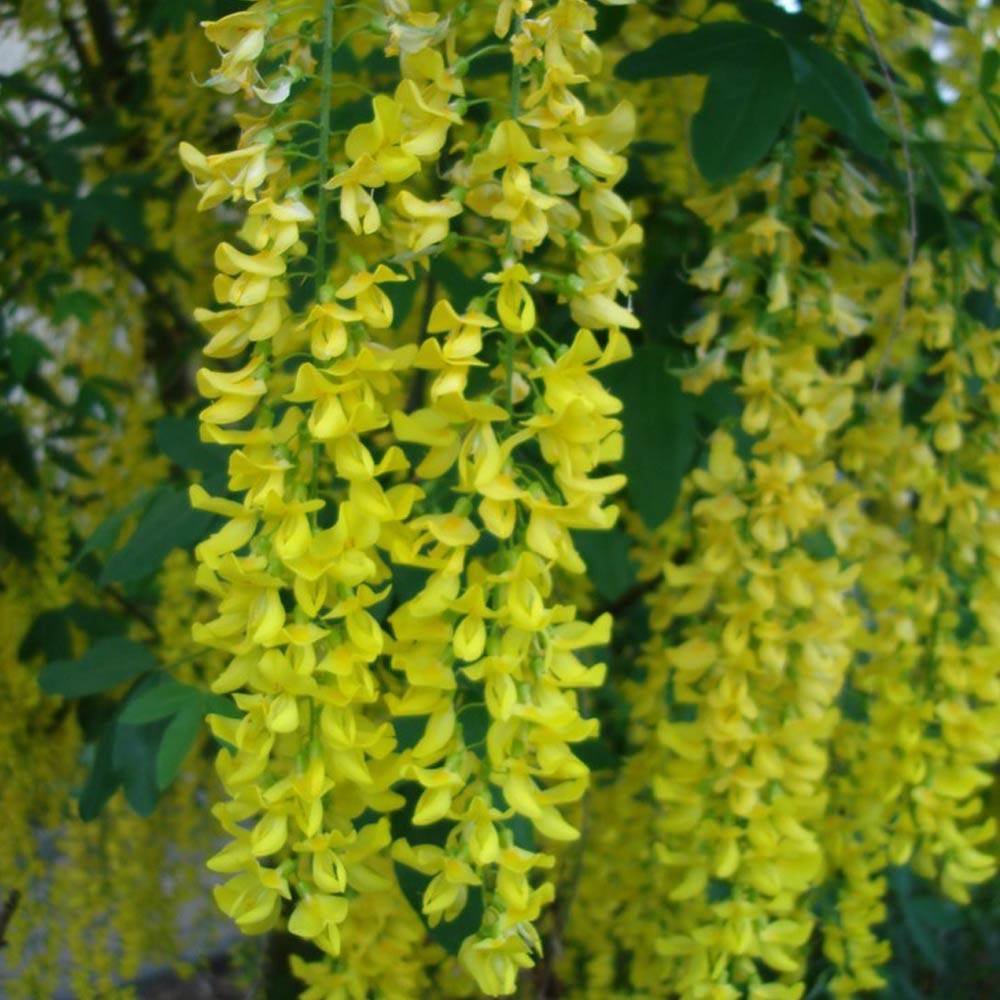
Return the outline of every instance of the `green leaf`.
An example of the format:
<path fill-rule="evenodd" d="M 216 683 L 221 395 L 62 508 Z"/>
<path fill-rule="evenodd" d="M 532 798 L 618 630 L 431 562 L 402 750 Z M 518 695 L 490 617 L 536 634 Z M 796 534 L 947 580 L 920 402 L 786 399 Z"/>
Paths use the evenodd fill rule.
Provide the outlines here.
<path fill-rule="evenodd" d="M 700 27 L 693 31 L 666 35 L 658 39 L 646 49 L 625 56 L 615 67 L 615 76 L 626 81 L 693 74 L 706 75 L 732 64 L 744 61 L 758 45 L 776 44 L 775 39 L 764 29 L 756 25 L 733 21 L 719 21 Z"/>
<path fill-rule="evenodd" d="M 457 955 L 463 941 L 479 929 L 484 911 L 481 888 L 470 886 L 468 902 L 465 907 L 454 920 L 441 922 L 431 927 L 422 911 L 423 895 L 431 880 L 428 876 L 398 862 L 394 862 L 394 869 L 401 890 L 408 903 L 424 924 L 430 938 L 450 955 Z"/>
<path fill-rule="evenodd" d="M 117 615 L 103 609 L 83 604 L 79 602 L 73 602 L 65 608 L 73 624 L 93 638 L 103 638 L 123 634 L 127 627 L 127 622 Z"/>
<path fill-rule="evenodd" d="M 966 26 L 965 18 L 948 10 L 933 0 L 898 0 L 901 5 L 908 8 L 925 14 L 939 23 L 953 27 L 962 27 Z"/>
<path fill-rule="evenodd" d="M 45 345 L 29 334 L 19 331 L 12 334 L 6 342 L 7 351 L 10 359 L 11 372 L 18 383 L 23 382 L 27 376 L 35 370 L 43 359 L 52 357 L 51 353 Z"/>
<path fill-rule="evenodd" d="M 372 120 L 373 116 L 372 99 L 363 97 L 340 105 L 333 109 L 330 116 L 330 126 L 332 131 L 347 131 L 355 126 Z"/>
<path fill-rule="evenodd" d="M 401 716 L 393 717 L 392 722 L 397 743 L 396 751 L 400 752 L 411 749 L 415 746 L 424 735 L 429 716 L 425 715 L 417 716 Z"/>
<path fill-rule="evenodd" d="M 202 704 L 200 698 L 197 703 L 187 705 L 177 712 L 167 725 L 163 733 L 156 758 L 156 778 L 158 788 L 162 791 L 175 779 L 184 760 L 194 745 L 202 728 L 203 720 Z"/>
<path fill-rule="evenodd" d="M 228 718 L 239 719 L 243 717 L 243 713 L 229 697 L 216 694 L 203 694 L 203 710 L 205 715 L 217 715 Z"/>
<path fill-rule="evenodd" d="M 18 178 L 11 178 L 4 180 L 0 180 L 0 198 L 16 205 L 37 205 L 50 200 L 53 193 L 44 185 L 30 183 Z"/>
<path fill-rule="evenodd" d="M 72 475 L 80 478 L 93 479 L 93 474 L 84 467 L 80 463 L 71 453 L 58 448 L 48 443 L 45 447 L 45 453 L 52 463 Z"/>
<path fill-rule="evenodd" d="M 623 470 L 628 477 L 627 493 L 635 508 L 651 528 L 658 526 L 672 511 L 684 476 L 690 467 L 696 445 L 693 397 L 683 392 L 677 379 L 666 371 L 668 351 L 659 345 L 649 345 L 637 349 L 632 358 L 602 371 L 602 379 L 624 404 L 622 417 L 625 442 Z"/>
<path fill-rule="evenodd" d="M 112 757 L 113 765 L 119 777 L 126 800 L 133 810 L 141 816 L 148 816 L 155 810 L 159 797 L 159 786 L 157 782 L 157 762 L 158 750 L 164 729 L 163 723 L 156 723 L 139 726 L 119 723 L 116 719 Z"/>
<path fill-rule="evenodd" d="M 76 698 L 107 690 L 157 667 L 156 660 L 144 645 L 122 637 L 111 637 L 99 641 L 93 645 L 76 661 L 60 660 L 46 664 L 39 676 L 39 684 L 46 693 L 72 698 Z"/>
<path fill-rule="evenodd" d="M 121 618 L 106 611 L 77 602 L 73 602 L 61 608 L 48 610 L 38 615 L 24 636 L 18 649 L 18 659 L 27 661 L 42 653 L 47 661 L 69 658 L 72 654 L 70 625 L 74 624 L 93 638 L 102 638 L 121 634 L 127 625 Z"/>
<path fill-rule="evenodd" d="M 619 764 L 619 758 L 607 743 L 599 737 L 593 737 L 573 746 L 573 752 L 590 770 L 597 771 L 617 768 Z"/>
<path fill-rule="evenodd" d="M 187 709 L 194 708 L 201 712 L 205 696 L 199 689 L 167 678 L 163 683 L 152 686 L 133 696 L 125 703 L 120 716 L 122 722 L 130 724 L 142 724 L 165 718 Z"/>
<path fill-rule="evenodd" d="M 157 448 L 182 469 L 198 471 L 211 476 L 225 472 L 229 454 L 225 448 L 200 441 L 200 421 L 194 417 L 181 417 L 167 416 L 158 420 L 153 428 Z"/>
<path fill-rule="evenodd" d="M 627 6 L 609 6 L 605 5 L 598 7 L 596 14 L 596 24 L 595 29 L 590 36 L 593 41 L 599 44 L 609 41 L 617 35 L 624 24 L 628 13 Z"/>
<path fill-rule="evenodd" d="M 460 709 L 457 717 L 461 726 L 463 740 L 466 746 L 482 757 L 486 754 L 484 749 L 490 724 L 490 716 L 485 704 L 470 704 Z"/>
<path fill-rule="evenodd" d="M 76 203 L 71 213 L 67 229 L 67 242 L 72 255 L 77 259 L 81 258 L 90 246 L 95 238 L 100 220 L 92 205 L 86 199 Z"/>
<path fill-rule="evenodd" d="M 761 30 L 762 37 L 750 49 L 745 49 L 731 61 L 713 68 L 701 107 L 691 124 L 691 142 L 694 159 L 702 175 L 712 183 L 730 179 L 760 161 L 770 149 L 789 115 L 795 100 L 794 80 L 787 48 L 772 36 Z"/>
<path fill-rule="evenodd" d="M 418 280 L 409 279 L 405 281 L 389 283 L 381 287 L 390 300 L 393 308 L 393 320 L 394 328 L 398 328 L 409 318 L 415 299 L 417 291 L 421 284 Z"/>
<path fill-rule="evenodd" d="M 471 80 L 481 80 L 500 75 L 509 75 L 512 63 L 510 53 L 500 52 L 486 54 L 474 60 L 470 64 L 467 76 Z"/>
<path fill-rule="evenodd" d="M 961 302 L 968 314 L 988 329 L 993 330 L 1000 329 L 1000 308 L 997 303 L 996 297 L 992 289 L 984 288 L 980 289 L 971 289 Z"/>
<path fill-rule="evenodd" d="M 157 571 L 169 553 L 178 548 L 191 546 L 205 537 L 214 519 L 212 514 L 192 509 L 185 491 L 165 487 L 143 514 L 135 529 L 124 546 L 110 557 L 98 580 L 100 587 L 115 582 L 124 583 L 146 578 Z"/>
<path fill-rule="evenodd" d="M 6 460 L 21 479 L 32 489 L 38 488 L 40 484 L 34 452 L 29 439 L 20 419 L 11 412 L 0 412 L 0 456 Z"/>
<path fill-rule="evenodd" d="M 445 255 L 437 255 L 431 259 L 430 274 L 445 290 L 457 308 L 464 309 L 472 299 L 484 292 L 486 286 L 481 278 L 470 278 L 454 259 Z"/>
<path fill-rule="evenodd" d="M 573 539 L 576 547 L 587 566 L 587 573 L 597 592 L 605 601 L 612 602 L 629 589 L 636 579 L 636 568 L 629 556 L 630 540 L 619 526 L 607 531 L 573 531 Z"/>
<path fill-rule="evenodd" d="M 69 658 L 72 654 L 72 638 L 70 630 L 70 618 L 65 607 L 46 611 L 37 616 L 25 634 L 18 648 L 17 655 L 22 662 L 29 662 L 35 655 L 42 654 L 46 661 L 50 661 Z"/>
<path fill-rule="evenodd" d="M 852 142 L 859 150 L 876 158 L 884 157 L 888 147 L 888 139 L 875 118 L 871 102 L 863 84 L 858 76 L 826 49 L 811 41 L 789 41 L 792 66 L 796 81 L 798 98 L 804 111 L 826 122 Z"/>
<path fill-rule="evenodd" d="M 991 92 L 996 81 L 1000 67 L 1000 52 L 996 49 L 990 48 L 983 55 L 980 69 L 979 84 L 980 91 L 985 95 Z"/>
<path fill-rule="evenodd" d="M 134 498 L 122 509 L 113 513 L 100 523 L 76 554 L 68 569 L 72 570 L 89 555 L 93 552 L 106 549 L 115 544 L 127 518 L 133 513 L 151 500 L 150 491 L 144 490 Z"/>
<path fill-rule="evenodd" d="M 0 504 L 0 550 L 4 550 L 9 552 L 22 563 L 29 564 L 34 560 L 36 550 L 34 541 L 10 515 L 4 506 Z"/>
<path fill-rule="evenodd" d="M 114 766 L 113 752 L 116 733 L 115 719 L 111 718 L 104 726 L 95 746 L 94 757 L 78 801 L 78 810 L 81 820 L 88 822 L 96 818 L 122 782 Z"/>
<path fill-rule="evenodd" d="M 73 289 L 63 294 L 56 300 L 52 316 L 53 322 L 57 324 L 61 323 L 70 317 L 76 317 L 81 323 L 88 324 L 94 313 L 103 306 L 102 300 L 88 291 L 81 289 Z"/>

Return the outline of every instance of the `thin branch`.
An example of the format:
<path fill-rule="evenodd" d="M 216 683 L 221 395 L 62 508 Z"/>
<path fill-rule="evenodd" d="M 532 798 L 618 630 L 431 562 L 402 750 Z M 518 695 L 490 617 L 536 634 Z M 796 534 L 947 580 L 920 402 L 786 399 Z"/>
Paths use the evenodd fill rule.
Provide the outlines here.
<path fill-rule="evenodd" d="M 605 613 L 610 613 L 615 620 L 649 593 L 656 589 L 662 581 L 662 573 L 655 576 L 635 583 L 615 599 L 600 605 L 595 609 L 595 617 Z"/>
<path fill-rule="evenodd" d="M 904 169 L 909 220 L 907 256 L 897 313 L 877 366 L 873 381 L 873 391 L 877 392 L 887 363 L 893 342 L 900 329 L 908 300 L 917 251 L 918 231 L 915 176 L 912 163 L 909 141 L 900 98 L 882 48 L 871 24 L 864 11 L 861 0 L 852 0 L 853 5 L 877 60 L 890 97 L 899 133 Z"/>
<path fill-rule="evenodd" d="M 91 33 L 105 69 L 115 74 L 124 62 L 124 53 L 115 34 L 114 18 L 108 5 L 104 0 L 85 0 L 84 4 Z"/>
<path fill-rule="evenodd" d="M 6 936 L 7 930 L 20 902 L 21 896 L 20 890 L 12 889 L 8 894 L 6 899 L 0 911 L 0 948 L 6 947 L 7 943 Z"/>
<path fill-rule="evenodd" d="M 13 92 L 18 92 L 24 95 L 25 100 L 36 101 L 48 104 L 58 109 L 68 116 L 84 121 L 85 117 L 80 109 L 57 95 L 53 94 L 38 86 L 20 78 L 20 74 L 0 74 L 0 88 L 6 88 Z"/>
<path fill-rule="evenodd" d="M 91 96 L 94 106 L 100 107 L 104 100 L 104 91 L 101 80 L 89 58 L 85 44 L 77 25 L 70 16 L 64 13 L 59 17 L 59 22 L 67 38 L 79 66 L 81 75 Z"/>
<path fill-rule="evenodd" d="M 116 587 L 110 586 L 104 588 L 104 592 L 110 597 L 129 614 L 148 628 L 157 642 L 161 637 L 159 631 L 154 621 L 149 614 L 137 605 Z"/>
<path fill-rule="evenodd" d="M 426 382 L 427 370 L 419 367 L 414 373 L 403 411 L 408 414 L 414 412 L 422 404 Z M 428 276 L 417 343 L 419 347 L 426 338 L 430 314 L 433 308 L 436 292 L 436 282 L 433 277 Z"/>

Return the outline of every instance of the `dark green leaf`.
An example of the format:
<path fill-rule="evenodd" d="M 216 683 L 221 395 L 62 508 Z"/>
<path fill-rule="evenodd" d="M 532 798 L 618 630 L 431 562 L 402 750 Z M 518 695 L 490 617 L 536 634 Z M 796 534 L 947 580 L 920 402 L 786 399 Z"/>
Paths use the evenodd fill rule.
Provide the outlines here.
<path fill-rule="evenodd" d="M 78 801 L 79 818 L 88 822 L 96 818 L 122 782 L 114 766 L 113 754 L 116 732 L 115 719 L 110 719 L 104 726 L 95 746 L 94 757 Z"/>
<path fill-rule="evenodd" d="M 647 140 L 638 140 L 630 144 L 630 152 L 640 155 L 650 155 L 671 150 L 674 146 L 670 143 Z"/>
<path fill-rule="evenodd" d="M 223 717 L 239 719 L 243 717 L 243 713 L 228 696 L 214 694 L 204 694 L 203 699 L 203 710 L 205 715 L 218 715 Z"/>
<path fill-rule="evenodd" d="M 410 749 L 416 745 L 425 733 L 428 716 L 422 715 L 418 716 L 397 716 L 392 719 L 392 723 L 395 733 L 397 744 L 396 750 L 400 752 Z"/>
<path fill-rule="evenodd" d="M 787 47 L 763 31 L 763 37 L 731 61 L 713 69 L 700 109 L 692 121 L 691 132 L 692 153 L 700 171 L 707 180 L 715 182 L 732 178 L 761 160 L 771 148 L 794 105 L 794 82 Z"/>
<path fill-rule="evenodd" d="M 443 255 L 437 255 L 431 259 L 430 274 L 446 291 L 456 308 L 464 309 L 472 299 L 484 292 L 485 284 L 480 278 L 470 278 L 453 258 Z"/>
<path fill-rule="evenodd" d="M 35 554 L 35 544 L 31 537 L 24 531 L 10 515 L 4 506 L 0 504 L 0 549 L 10 552 L 17 559 L 23 563 L 29 563 L 33 561 Z"/>
<path fill-rule="evenodd" d="M 618 768 L 619 763 L 618 757 L 607 743 L 598 736 L 573 746 L 573 752 L 590 770 L 594 771 Z"/>
<path fill-rule="evenodd" d="M 709 424 L 709 428 L 713 429 L 723 423 L 739 416 L 742 411 L 742 403 L 740 398 L 729 383 L 723 382 L 715 382 L 710 387 L 695 398 L 694 409 L 697 416 Z"/>
<path fill-rule="evenodd" d="M 650 527 L 656 527 L 669 515 L 676 501 L 682 480 L 689 468 L 695 451 L 694 399 L 683 392 L 677 379 L 666 371 L 668 353 L 664 347 L 651 345 L 639 348 L 630 360 L 607 369 L 601 377 L 624 403 L 623 419 L 625 444 L 623 470 L 629 478 L 627 490 L 631 502 Z"/>
<path fill-rule="evenodd" d="M 38 364 L 45 358 L 51 358 L 52 354 L 46 346 L 34 337 L 24 332 L 14 332 L 5 343 L 10 360 L 11 372 L 18 383 L 23 382 L 26 377 L 37 368 Z"/>
<path fill-rule="evenodd" d="M 67 228 L 67 240 L 69 248 L 73 256 L 78 259 L 82 257 L 94 240 L 100 220 L 93 207 L 86 199 L 77 203 L 72 211 Z"/>
<path fill-rule="evenodd" d="M 630 541 L 627 535 L 619 526 L 609 531 L 577 531 L 573 533 L 573 540 L 581 556 L 586 563 L 588 576 L 600 596 L 609 602 L 614 601 L 634 583 L 636 576 L 636 568 L 629 556 Z"/>
<path fill-rule="evenodd" d="M 5 179 L 0 181 L 0 198 L 15 205 L 37 205 L 49 200 L 52 193 L 43 185 L 34 184 L 15 178 Z"/>
<path fill-rule="evenodd" d="M 338 106 L 332 111 L 330 118 L 330 126 L 332 131 L 346 131 L 359 124 L 373 120 L 374 115 L 371 98 L 361 98 Z"/>
<path fill-rule="evenodd" d="M 159 796 L 159 786 L 157 782 L 157 755 L 165 724 L 159 722 L 140 726 L 123 724 L 116 720 L 114 728 L 113 765 L 119 776 L 126 799 L 131 808 L 141 816 L 148 816 L 155 810 Z"/>
<path fill-rule="evenodd" d="M 467 75 L 469 79 L 474 80 L 485 79 L 503 74 L 509 75 L 512 64 L 510 54 L 499 52 L 485 55 L 472 61 Z"/>
<path fill-rule="evenodd" d="M 71 634 L 69 626 L 73 624 L 93 638 L 103 638 L 121 634 L 127 625 L 121 618 L 102 609 L 85 605 L 79 602 L 74 602 L 60 608 L 47 610 L 37 616 L 23 638 L 18 649 L 18 658 L 25 662 L 42 653 L 46 661 L 68 659 L 72 654 Z"/>
<path fill-rule="evenodd" d="M 60 660 L 46 664 L 39 676 L 39 684 L 46 693 L 75 698 L 107 690 L 155 668 L 156 660 L 144 645 L 120 636 L 99 640 L 93 645 L 76 661 Z"/>
<path fill-rule="evenodd" d="M 411 907 L 424 923 L 428 934 L 433 941 L 451 955 L 457 955 L 463 941 L 479 929 L 484 911 L 482 899 L 482 890 L 477 887 L 470 888 L 468 901 L 462 912 L 453 921 L 443 921 L 432 927 L 428 924 L 422 912 L 422 901 L 424 893 L 431 880 L 427 875 L 394 861 L 394 867 L 398 882 L 404 896 Z"/>
<path fill-rule="evenodd" d="M 28 373 L 21 384 L 26 392 L 45 402 L 55 410 L 65 410 L 66 406 L 48 381 L 40 376 L 37 370 Z"/>
<path fill-rule="evenodd" d="M 874 116 L 872 105 L 864 86 L 858 76 L 826 49 L 810 41 L 790 41 L 789 47 L 799 100 L 804 111 L 825 121 L 852 142 L 860 150 L 876 158 L 884 157 L 889 141 Z"/>
<path fill-rule="evenodd" d="M 996 49 L 990 48 L 983 55 L 980 69 L 979 86 L 982 93 L 987 94 L 992 90 L 1000 70 L 1000 52 Z"/>
<path fill-rule="evenodd" d="M 928 15 L 934 20 L 942 24 L 953 27 L 964 27 L 966 23 L 965 18 L 948 10 L 933 0 L 897 0 L 904 6 Z"/>
<path fill-rule="evenodd" d="M 719 21 L 700 27 L 693 31 L 666 35 L 658 39 L 648 48 L 625 56 L 615 67 L 615 75 L 621 79 L 634 80 L 691 74 L 704 75 L 712 73 L 717 69 L 743 62 L 760 45 L 776 44 L 775 39 L 764 29 L 756 25 L 732 21 Z"/>
<path fill-rule="evenodd" d="M 45 453 L 52 463 L 72 475 L 81 478 L 90 479 L 94 477 L 71 453 L 55 447 L 51 444 L 46 444 Z"/>
<path fill-rule="evenodd" d="M 90 553 L 108 548 L 115 544 L 126 521 L 129 516 L 151 500 L 151 495 L 148 490 L 144 490 L 120 510 L 108 516 L 105 520 L 101 522 L 76 554 L 68 569 L 73 569 Z"/>
<path fill-rule="evenodd" d="M 102 300 L 88 291 L 81 289 L 73 289 L 60 296 L 55 303 L 52 316 L 53 322 L 58 324 L 73 316 L 85 324 L 89 322 L 94 312 L 103 306 Z"/>
<path fill-rule="evenodd" d="M 196 688 L 168 679 L 162 683 L 149 686 L 140 693 L 134 695 L 125 703 L 120 716 L 122 722 L 130 724 L 142 724 L 158 720 L 190 708 L 194 708 L 201 712 L 204 699 L 203 693 Z"/>
<path fill-rule="evenodd" d="M 128 625 L 125 620 L 117 615 L 103 609 L 83 604 L 79 602 L 73 602 L 65 609 L 73 624 L 93 638 L 103 638 L 122 634 Z"/>
<path fill-rule="evenodd" d="M 167 725 L 163 733 L 156 759 L 156 776 L 158 788 L 162 791 L 175 779 L 184 760 L 194 745 L 201 730 L 203 717 L 201 701 L 199 697 L 199 702 L 182 707 Z"/>
<path fill-rule="evenodd" d="M 110 557 L 99 579 L 99 585 L 104 586 L 112 582 L 132 582 L 149 576 L 157 571 L 169 553 L 177 548 L 190 546 L 205 538 L 213 521 L 213 514 L 192 509 L 185 491 L 168 488 L 160 492 L 146 511 L 124 546 Z"/>
<path fill-rule="evenodd" d="M 18 649 L 18 659 L 27 662 L 37 655 L 41 653 L 46 661 L 66 659 L 72 655 L 72 639 L 70 629 L 70 618 L 67 607 L 45 611 L 37 616 L 25 634 Z"/>
<path fill-rule="evenodd" d="M 490 716 L 485 704 L 469 704 L 459 709 L 458 718 L 462 731 L 463 741 L 468 748 L 479 750 L 485 746 L 490 722 Z"/>
<path fill-rule="evenodd" d="M 988 329 L 993 330 L 1000 329 L 1000 307 L 998 307 L 995 295 L 992 289 L 973 289 L 968 292 L 962 301 L 965 309 L 971 316 Z"/>
<path fill-rule="evenodd" d="M 401 282 L 394 282 L 381 286 L 392 303 L 393 311 L 393 323 L 397 328 L 407 321 L 412 309 L 418 289 L 422 283 L 417 280 L 408 280 Z"/>
<path fill-rule="evenodd" d="M 222 447 L 201 441 L 199 434 L 200 421 L 196 418 L 167 416 L 157 421 L 154 430 L 156 445 L 170 460 L 183 469 L 199 471 L 207 475 L 215 475 L 225 472 L 228 452 Z"/>
<path fill-rule="evenodd" d="M 592 40 L 599 44 L 609 41 L 617 35 L 625 22 L 628 12 L 626 6 L 599 6 L 596 13 L 596 27 L 590 36 Z"/>
<path fill-rule="evenodd" d="M 30 487 L 34 489 L 39 486 L 37 468 L 34 452 L 20 419 L 13 412 L 0 412 L 0 457 L 6 460 L 21 479 Z"/>

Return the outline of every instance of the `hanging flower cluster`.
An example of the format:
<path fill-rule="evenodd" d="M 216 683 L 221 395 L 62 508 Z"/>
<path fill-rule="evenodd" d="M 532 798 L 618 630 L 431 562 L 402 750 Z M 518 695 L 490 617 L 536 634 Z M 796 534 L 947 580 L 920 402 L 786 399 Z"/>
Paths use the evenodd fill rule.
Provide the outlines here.
<path fill-rule="evenodd" d="M 568 812 L 588 788 L 588 770 L 571 746 L 597 734 L 597 722 L 584 716 L 578 691 L 602 684 L 605 668 L 580 652 L 608 641 L 610 616 L 588 623 L 558 597 L 562 576 L 585 571 L 570 530 L 608 530 L 618 514 L 608 499 L 625 480 L 606 468 L 621 455 L 620 404 L 592 373 L 630 354 L 624 331 L 638 326 L 625 300 L 633 285 L 621 253 L 640 239 L 626 203 L 614 193 L 635 117 L 626 103 L 593 115 L 581 94 L 600 65 L 591 3 L 561 0 L 538 11 L 502 3 L 492 27 L 499 42 L 458 54 L 481 18 L 460 4 L 449 14 L 419 13 L 394 0 L 377 26 L 327 4 L 258 2 L 205 28 L 223 55 L 210 84 L 274 107 L 265 117 L 237 116 L 242 132 L 236 151 L 207 155 L 186 144 L 180 151 L 208 209 L 231 200 L 249 204 L 239 240 L 217 248 L 216 310 L 198 310 L 216 367 L 199 372 L 205 437 L 231 447 L 228 500 L 193 489 L 194 506 L 223 515 L 226 525 L 198 547 L 199 584 L 218 598 L 218 618 L 196 628 L 197 639 L 231 657 L 213 689 L 233 693 L 243 717 L 213 722 L 226 745 L 217 765 L 229 798 L 214 810 L 231 839 L 210 864 L 227 877 L 217 901 L 246 933 L 264 932 L 280 922 L 330 956 L 322 962 L 296 961 L 296 971 L 318 996 L 353 996 L 369 988 L 419 990 L 424 932 L 399 891 L 396 872 L 412 868 L 425 884 L 418 905 L 431 928 L 461 918 L 469 924 L 458 957 L 485 994 L 509 994 L 541 945 L 537 923 L 554 894 L 552 848 L 580 836 Z M 334 56 L 358 58 L 367 28 L 399 66 L 399 83 L 371 99 L 369 116 L 343 133 L 331 128 L 331 94 L 340 84 Z M 427 269 L 444 246 L 469 246 L 489 271 L 479 294 L 441 296 Z M 506 53 L 513 68 L 503 101 L 468 94 L 470 67 L 489 50 Z M 422 316 L 412 340 L 396 318 L 395 285 L 422 292 Z M 560 316 L 560 329 L 542 330 L 538 316 Z M 470 109 L 498 103 L 503 112 L 485 117 Z M 443 836 L 425 843 L 423 832 L 444 825 Z"/>
<path fill-rule="evenodd" d="M 796 1000 L 808 994 L 820 968 L 831 995 L 845 998 L 883 987 L 891 950 L 886 930 L 889 868 L 908 864 L 959 904 L 996 873 L 996 827 L 983 802 L 1000 750 L 997 726 L 994 533 L 996 332 L 968 306 L 988 280 L 992 249 L 959 245 L 919 251 L 911 268 L 896 247 L 907 213 L 841 154 L 816 157 L 825 136 L 815 122 L 804 120 L 766 166 L 716 190 L 696 189 L 686 203 L 709 227 L 711 249 L 687 279 L 703 293 L 699 318 L 684 332 L 694 354 L 683 385 L 697 395 L 724 381 L 741 403 L 708 440 L 703 461 L 687 478 L 674 514 L 651 540 L 634 524 L 640 575 L 657 584 L 649 602 L 651 635 L 638 659 L 642 669 L 622 684 L 637 752 L 591 802 L 595 833 L 567 936 L 576 962 L 564 975 L 582 997 L 662 996 Z M 628 828 L 635 848 L 624 855 L 615 830 Z M 959 117 L 951 126 L 968 142 L 969 122 Z"/>

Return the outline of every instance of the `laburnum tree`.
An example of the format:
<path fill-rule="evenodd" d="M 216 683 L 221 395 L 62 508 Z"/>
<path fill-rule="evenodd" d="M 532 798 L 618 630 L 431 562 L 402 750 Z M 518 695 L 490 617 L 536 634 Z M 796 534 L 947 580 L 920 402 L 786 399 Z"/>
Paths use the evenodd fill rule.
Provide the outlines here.
<path fill-rule="evenodd" d="M 582 0 L 48 1 L 0 6 L 9 65 L 0 77 L 2 300 L 0 307 L 0 721 L 0 989 L 21 998 L 141 996 L 150 967 L 214 960 L 251 996 L 332 1000 L 511 997 L 539 1000 L 828 1000 L 991 996 L 1000 973 L 996 767 L 1000 749 L 1000 314 L 998 16 L 987 3 L 900 0 L 593 2 Z"/>

